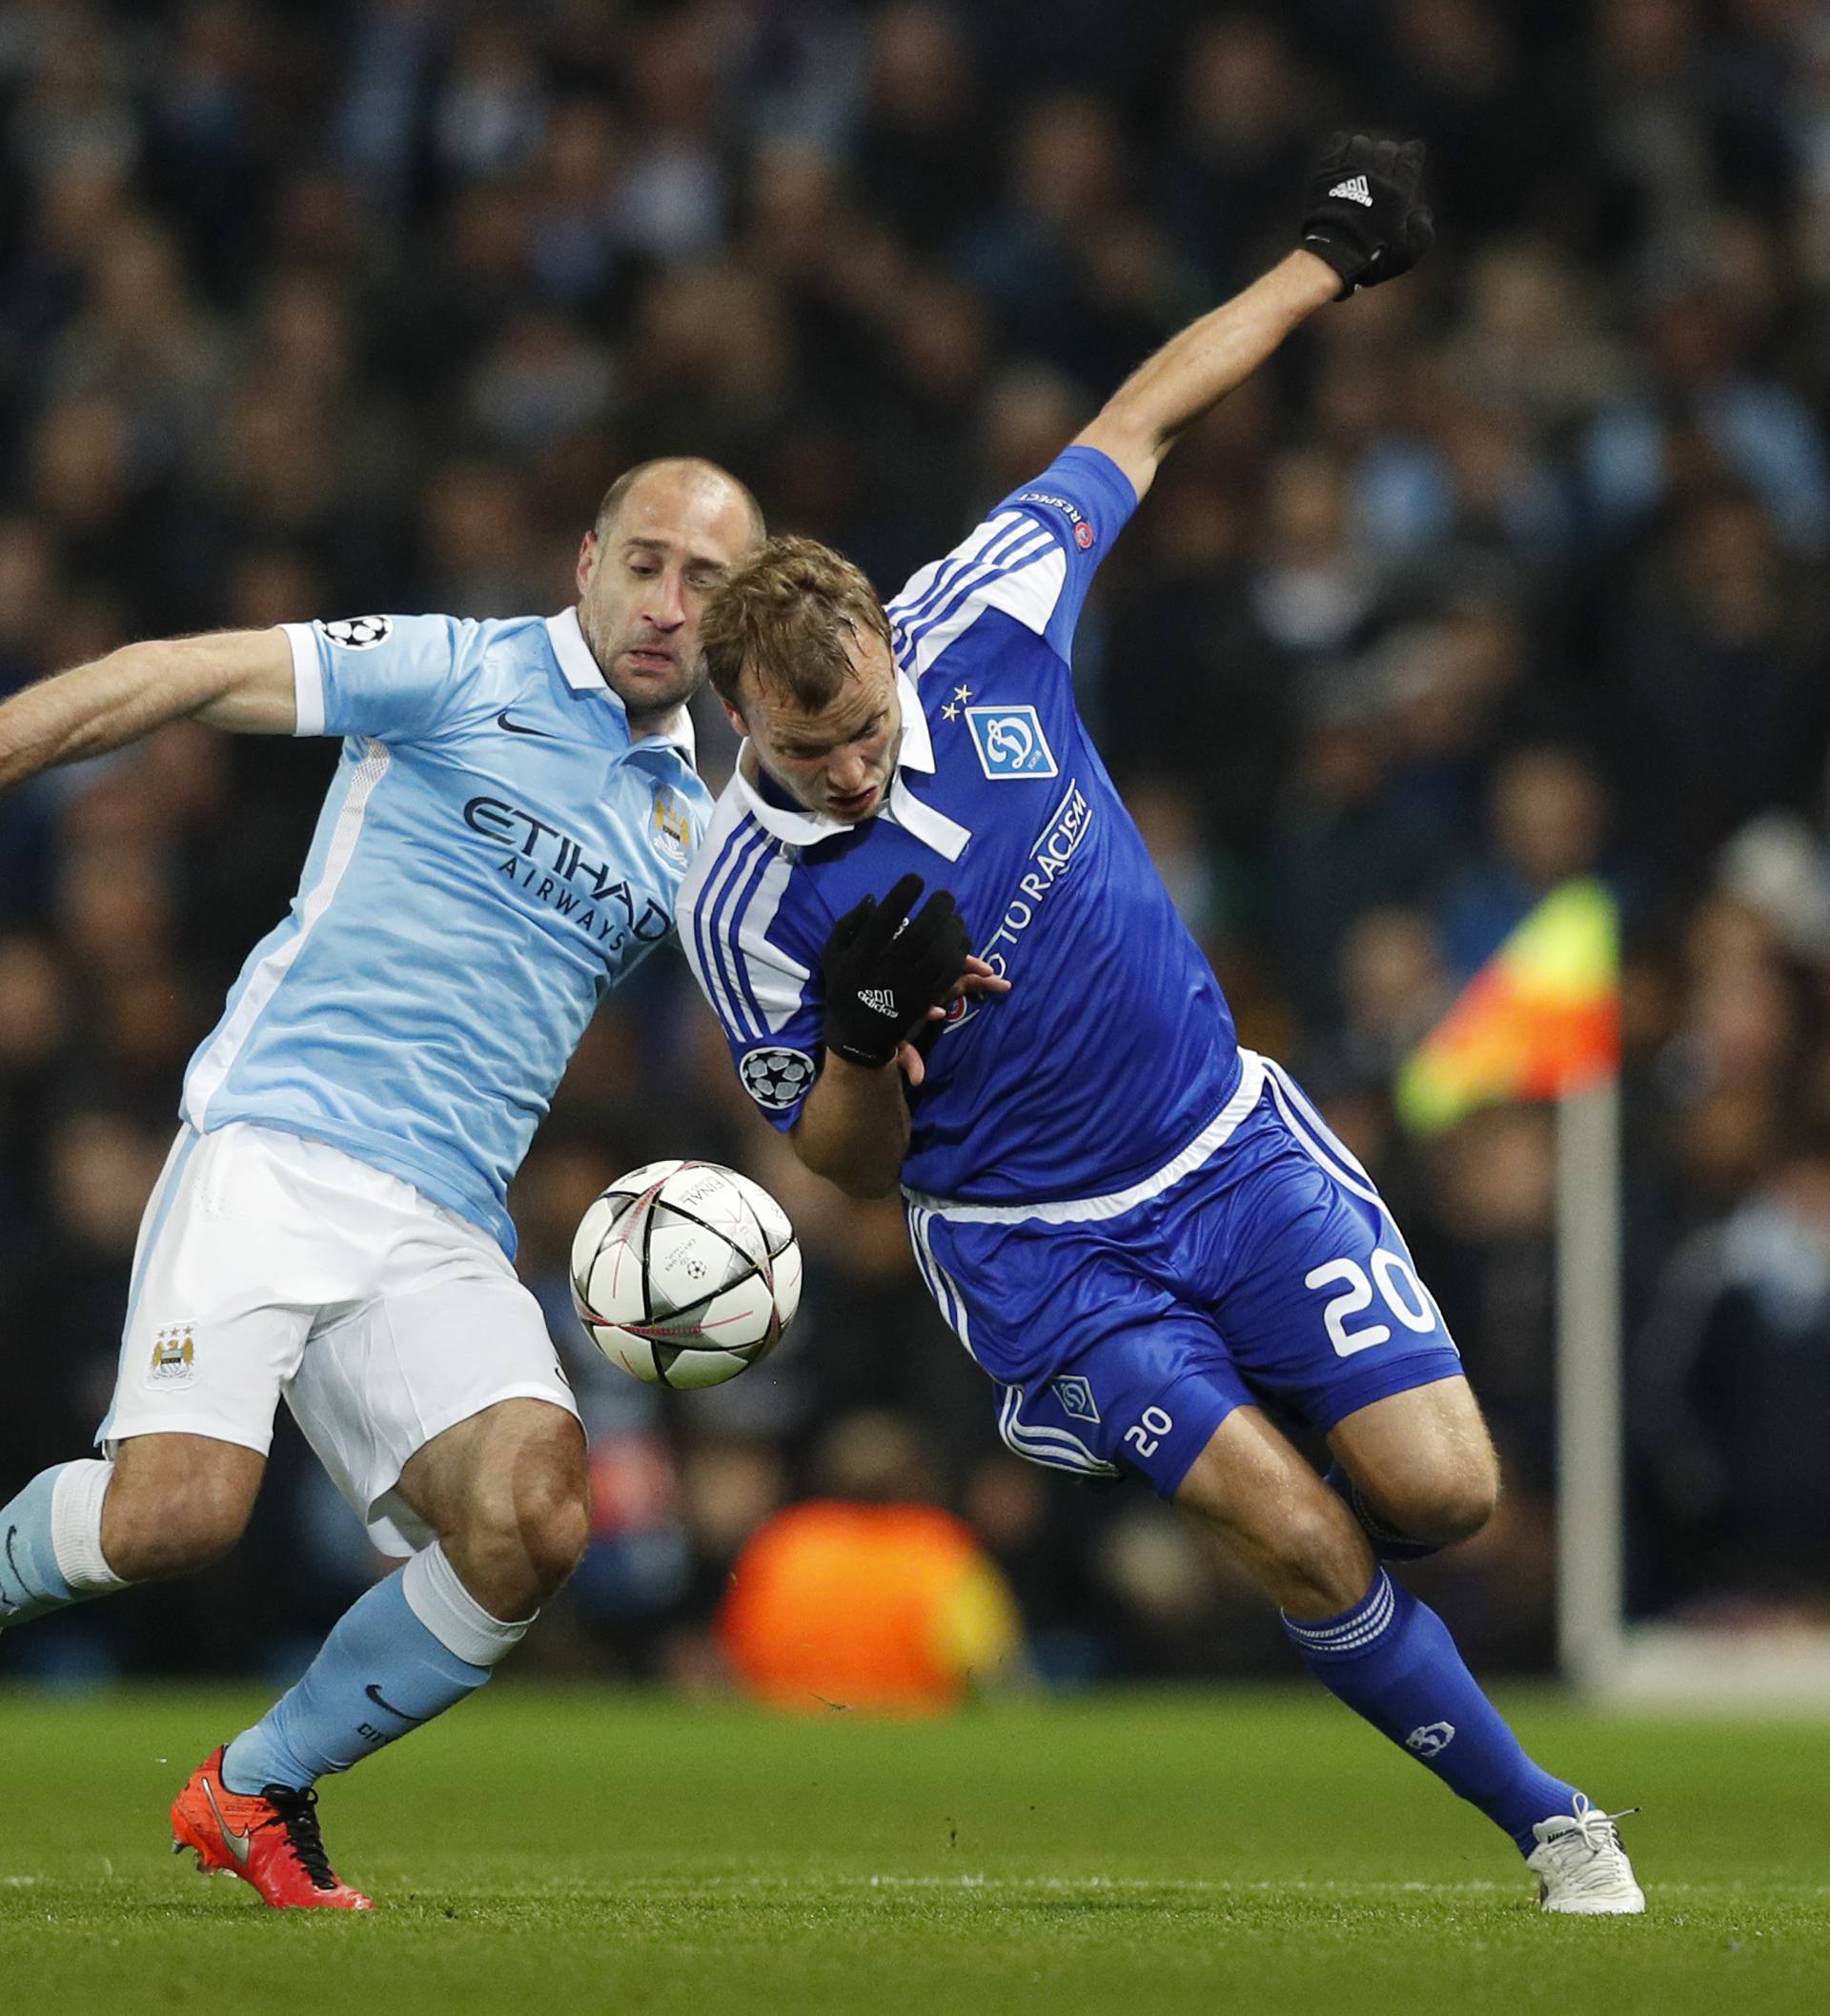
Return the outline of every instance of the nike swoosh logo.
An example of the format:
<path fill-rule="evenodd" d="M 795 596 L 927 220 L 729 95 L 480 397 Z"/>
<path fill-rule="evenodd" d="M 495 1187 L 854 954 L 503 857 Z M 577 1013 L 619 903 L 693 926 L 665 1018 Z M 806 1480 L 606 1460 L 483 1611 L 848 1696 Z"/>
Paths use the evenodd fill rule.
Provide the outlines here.
<path fill-rule="evenodd" d="M 243 1867 L 248 1864 L 251 1852 L 251 1834 L 240 1833 L 229 1827 L 222 1815 L 211 1782 L 207 1777 L 203 1781 L 203 1788 L 220 1832 L 232 1855 Z"/>
<path fill-rule="evenodd" d="M 8 1567 L 20 1587 L 24 1600 L 30 1600 L 31 1593 L 17 1566 L 14 1550 L 18 1528 L 16 1524 L 9 1527 L 5 1543 L 5 1552 Z M 24 1603 L 16 1603 L 0 1595 L 0 1608 L 8 1615 L 14 1614 Z"/>
<path fill-rule="evenodd" d="M 364 1690 L 366 1696 L 376 1705 L 405 1723 L 414 1724 L 421 1723 L 431 1719 L 410 1714 L 397 1708 L 382 1696 L 377 1683 L 369 1683 Z"/>
<path fill-rule="evenodd" d="M 559 739 L 546 731 L 513 721 L 506 709 L 497 716 L 497 724 L 508 733 L 543 739 Z"/>

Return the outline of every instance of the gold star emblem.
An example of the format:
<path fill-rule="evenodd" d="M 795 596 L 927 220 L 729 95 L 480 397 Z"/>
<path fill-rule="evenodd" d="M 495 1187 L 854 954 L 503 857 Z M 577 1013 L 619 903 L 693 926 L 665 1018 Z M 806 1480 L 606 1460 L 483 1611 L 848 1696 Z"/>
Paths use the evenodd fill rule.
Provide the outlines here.
<path fill-rule="evenodd" d="M 941 711 L 943 720 L 948 722 L 956 721 L 959 717 L 960 708 L 952 703 L 945 703 Z"/>
<path fill-rule="evenodd" d="M 972 691 L 968 686 L 962 684 L 954 688 L 954 697 L 955 701 L 963 703 L 970 701 L 972 697 Z"/>

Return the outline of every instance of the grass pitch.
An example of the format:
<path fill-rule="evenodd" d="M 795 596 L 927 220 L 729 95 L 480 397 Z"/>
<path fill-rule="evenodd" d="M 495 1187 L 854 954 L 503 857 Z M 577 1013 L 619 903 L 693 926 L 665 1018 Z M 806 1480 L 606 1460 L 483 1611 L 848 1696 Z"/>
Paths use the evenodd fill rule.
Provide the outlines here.
<path fill-rule="evenodd" d="M 326 1789 L 325 1828 L 339 1871 L 378 1898 L 374 1918 L 269 1913 L 233 1878 L 205 1879 L 166 1853 L 165 1806 L 193 1762 L 262 1705 L 250 1696 L 192 1690 L 66 1700 L 0 1691 L 0 2009 L 117 2016 L 189 2006 L 410 2016 L 518 2009 L 788 2016 L 1222 2010 L 1447 2016 L 1536 2006 L 1766 2016 L 1830 2009 L 1830 1723 L 1598 1720 L 1530 1694 L 1508 1700 L 1530 1746 L 1609 1802 L 1643 1803 L 1628 1838 L 1650 1902 L 1642 1921 L 1546 1920 L 1517 1857 L 1485 1822 L 1318 1694 L 1135 1695 L 986 1707 L 943 1724 L 884 1725 L 838 1712 L 802 1722 L 658 1697 L 518 1689 L 510 1680 Z"/>

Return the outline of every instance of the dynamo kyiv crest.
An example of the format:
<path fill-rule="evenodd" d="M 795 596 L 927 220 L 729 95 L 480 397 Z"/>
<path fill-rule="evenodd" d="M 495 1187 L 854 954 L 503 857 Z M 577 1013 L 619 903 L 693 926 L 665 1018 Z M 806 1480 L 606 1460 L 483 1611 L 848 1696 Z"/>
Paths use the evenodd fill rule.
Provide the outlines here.
<path fill-rule="evenodd" d="M 991 779 L 1046 779 L 1057 776 L 1057 765 L 1035 707 L 1029 704 L 1003 706 L 967 706 L 966 715 L 985 775 Z"/>

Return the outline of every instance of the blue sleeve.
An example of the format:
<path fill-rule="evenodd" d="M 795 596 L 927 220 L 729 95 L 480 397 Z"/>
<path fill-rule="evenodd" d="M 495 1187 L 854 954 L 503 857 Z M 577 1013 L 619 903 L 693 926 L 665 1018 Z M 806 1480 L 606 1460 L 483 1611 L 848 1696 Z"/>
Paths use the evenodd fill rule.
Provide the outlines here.
<path fill-rule="evenodd" d="M 1038 478 L 1010 494 L 950 554 L 918 572 L 887 606 L 898 664 L 917 680 L 986 607 L 999 609 L 1041 638 L 1059 661 L 1069 661 L 1074 630 L 1098 564 L 1136 507 L 1136 496 L 1123 471 L 1099 450 L 1071 445 Z"/>
<path fill-rule="evenodd" d="M 366 736 L 390 743 L 422 739 L 436 732 L 454 707 L 461 686 L 460 665 L 474 624 L 440 616 L 371 616 L 282 625 L 293 650 L 298 735 Z"/>
<path fill-rule="evenodd" d="M 1061 658 L 1069 658 L 1074 630 L 1098 566 L 1136 509 L 1137 499 L 1129 480 L 1109 458 L 1097 449 L 1076 445 L 1067 448 L 1038 479 L 1011 494 L 993 513 L 1025 512 L 1052 532 L 1066 560 L 1066 576 L 1041 632 Z"/>
<path fill-rule="evenodd" d="M 803 940 L 779 906 L 782 891 L 768 885 L 786 879 L 787 865 L 774 849 L 757 850 L 753 836 L 741 835 L 702 848 L 681 890 L 678 921 L 681 943 L 695 976 L 724 1034 L 740 1081 L 764 1118 L 781 1132 L 792 1128 L 818 1075 L 822 1053 L 824 1006 L 819 978 L 819 947 Z"/>

